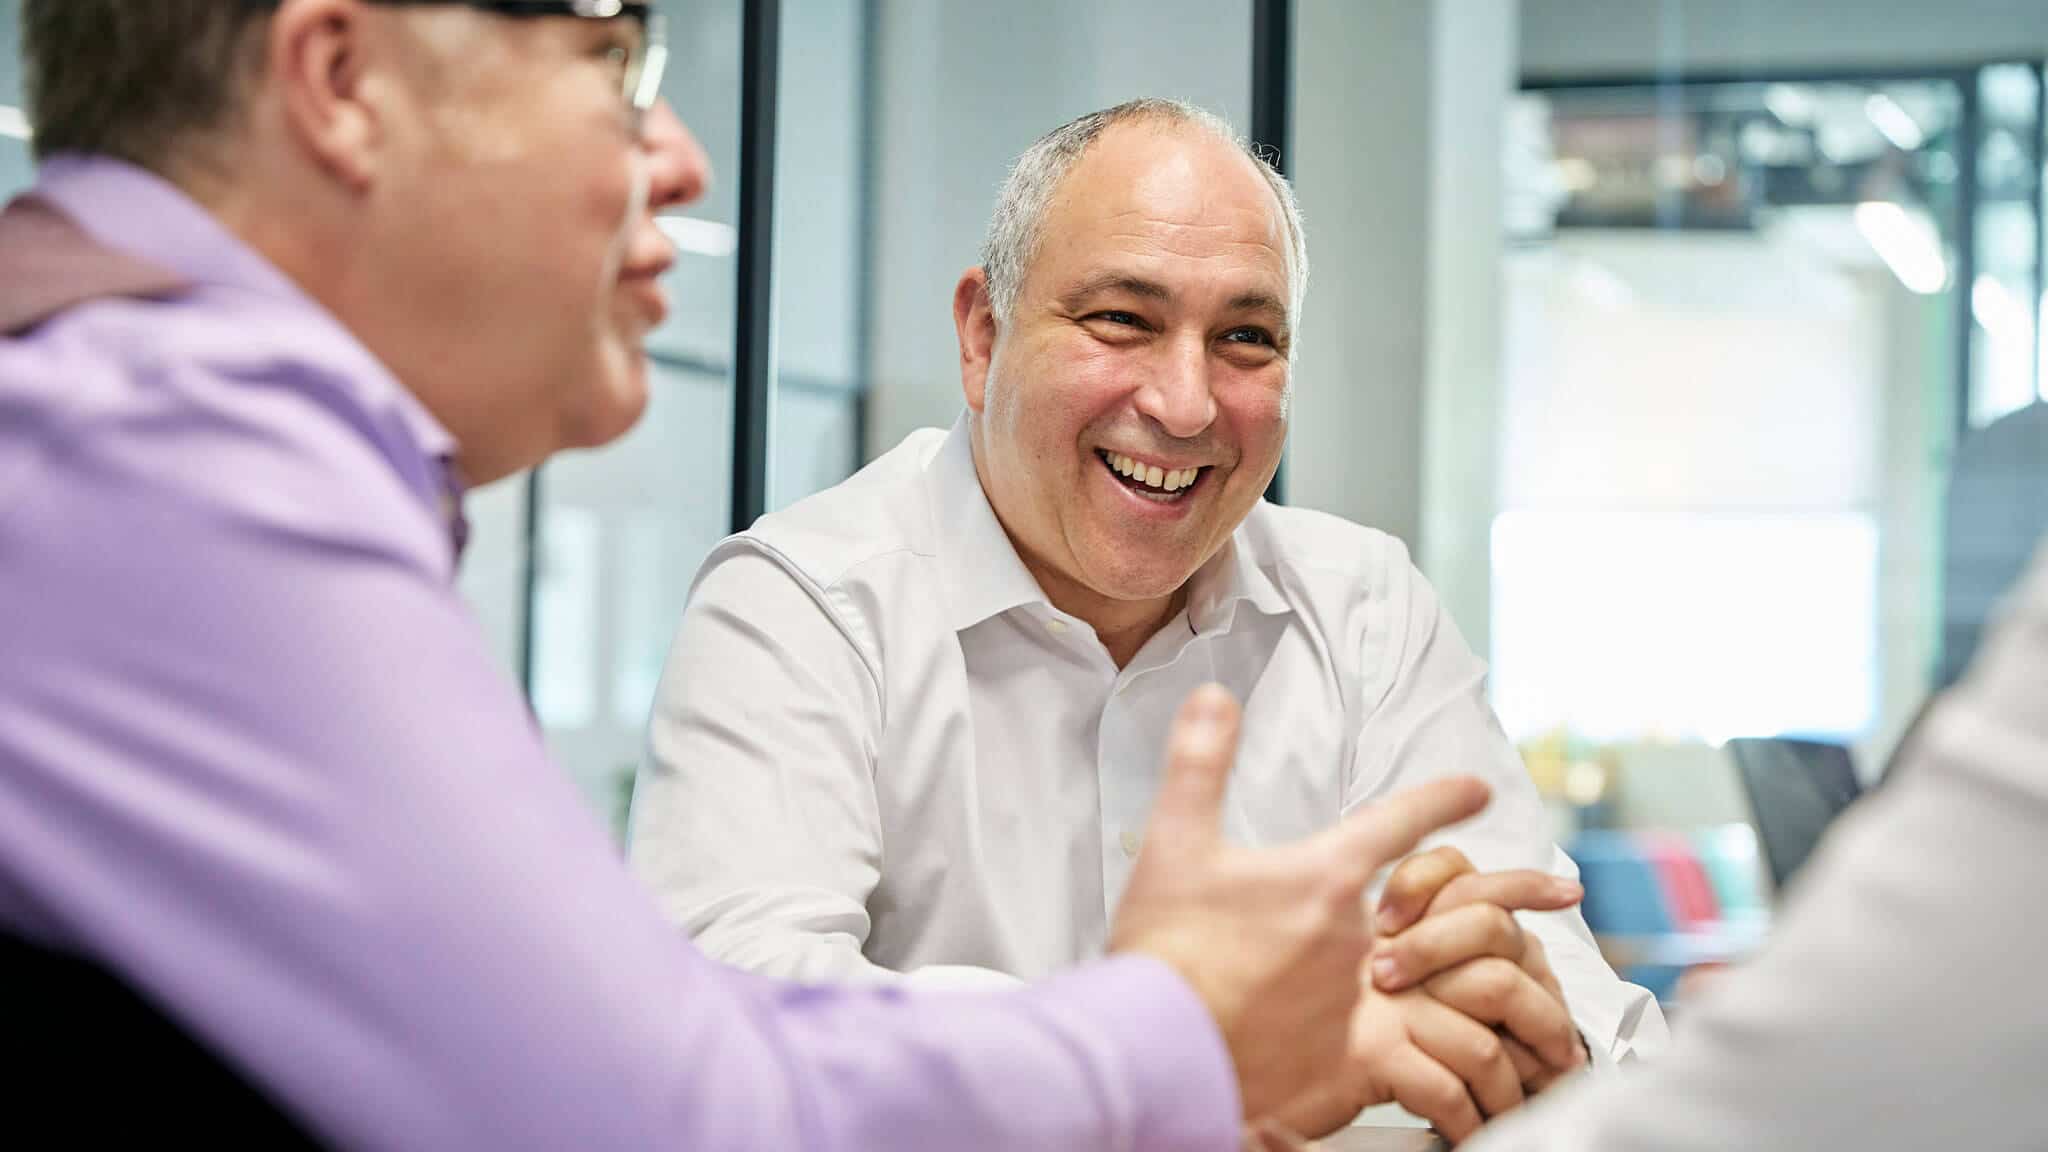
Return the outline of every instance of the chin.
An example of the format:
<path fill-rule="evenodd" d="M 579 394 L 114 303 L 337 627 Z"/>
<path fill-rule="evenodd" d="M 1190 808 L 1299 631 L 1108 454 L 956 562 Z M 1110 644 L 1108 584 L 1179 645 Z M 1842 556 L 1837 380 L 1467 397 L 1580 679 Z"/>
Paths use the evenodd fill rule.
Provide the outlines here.
<path fill-rule="evenodd" d="M 1093 573 L 1091 582 L 1100 594 L 1120 601 L 1142 601 L 1168 597 L 1179 591 L 1192 576 L 1198 565 L 1184 565 L 1178 559 L 1162 559 L 1152 562 L 1118 566 L 1112 570 Z"/>
<path fill-rule="evenodd" d="M 599 373 L 605 382 L 593 392 L 570 441 L 573 447 L 586 449 L 600 447 L 623 437 L 639 423 L 649 406 L 648 367 L 643 357 L 635 355 L 629 365 Z"/>

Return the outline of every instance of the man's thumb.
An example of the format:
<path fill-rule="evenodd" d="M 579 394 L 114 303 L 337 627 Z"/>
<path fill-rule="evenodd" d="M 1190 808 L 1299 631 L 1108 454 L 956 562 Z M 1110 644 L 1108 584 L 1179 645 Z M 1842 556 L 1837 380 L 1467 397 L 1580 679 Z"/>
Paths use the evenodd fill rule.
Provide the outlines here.
<path fill-rule="evenodd" d="M 1196 690 L 1182 705 L 1168 737 L 1163 777 L 1148 834 L 1148 844 L 1160 841 L 1193 847 L 1213 842 L 1220 834 L 1223 802 L 1236 752 L 1241 718 L 1239 706 L 1227 690 L 1212 683 Z"/>

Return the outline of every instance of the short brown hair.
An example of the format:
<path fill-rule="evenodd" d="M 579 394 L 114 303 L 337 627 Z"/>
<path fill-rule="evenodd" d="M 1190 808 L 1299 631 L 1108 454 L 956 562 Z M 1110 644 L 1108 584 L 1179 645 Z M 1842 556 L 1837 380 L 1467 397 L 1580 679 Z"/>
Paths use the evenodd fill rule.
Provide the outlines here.
<path fill-rule="evenodd" d="M 165 173 L 179 148 L 193 137 L 224 127 L 237 115 L 239 91 L 255 65 L 251 30 L 267 19 L 266 7 L 244 0 L 25 0 L 22 17 L 29 111 L 34 127 L 32 147 L 38 160 L 62 152 L 101 154 Z"/>

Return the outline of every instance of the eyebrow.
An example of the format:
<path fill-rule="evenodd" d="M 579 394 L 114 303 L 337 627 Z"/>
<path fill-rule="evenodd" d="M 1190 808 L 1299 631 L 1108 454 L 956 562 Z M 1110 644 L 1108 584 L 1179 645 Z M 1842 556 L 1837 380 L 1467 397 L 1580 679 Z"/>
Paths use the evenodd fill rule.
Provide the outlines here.
<path fill-rule="evenodd" d="M 1060 296 L 1061 303 L 1070 307 L 1096 295 L 1111 292 L 1119 292 L 1143 298 L 1165 302 L 1174 299 L 1171 290 L 1161 283 L 1130 274 L 1110 272 L 1097 275 L 1083 281 Z"/>
<path fill-rule="evenodd" d="M 1255 290 L 1235 296 L 1227 306 L 1230 312 L 1252 312 L 1264 314 L 1269 318 L 1284 325 L 1288 318 L 1287 309 L 1279 299 L 1271 293 Z"/>
<path fill-rule="evenodd" d="M 1071 308 L 1099 294 L 1118 292 L 1146 299 L 1169 302 L 1175 297 L 1172 290 L 1158 282 L 1127 273 L 1109 272 L 1090 277 L 1058 297 L 1062 305 Z M 1259 313 L 1284 326 L 1288 318 L 1287 309 L 1280 299 L 1271 293 L 1261 290 L 1250 290 L 1232 298 L 1227 305 L 1227 311 Z"/>

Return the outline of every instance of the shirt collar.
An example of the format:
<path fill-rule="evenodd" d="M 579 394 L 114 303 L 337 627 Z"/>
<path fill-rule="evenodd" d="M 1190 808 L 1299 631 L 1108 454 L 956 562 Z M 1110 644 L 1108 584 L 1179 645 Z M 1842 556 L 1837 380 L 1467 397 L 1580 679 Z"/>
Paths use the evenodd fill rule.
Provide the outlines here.
<path fill-rule="evenodd" d="M 1048 604 L 1041 588 L 1023 563 L 987 499 L 974 464 L 967 418 L 963 413 L 926 469 L 927 496 L 937 530 L 935 553 L 944 573 L 950 626 L 960 632 L 1015 607 L 1033 603 Z"/>
<path fill-rule="evenodd" d="M 945 578 L 951 627 L 959 632 L 1011 609 L 1030 604 L 1051 605 L 1020 557 L 989 503 L 974 464 L 966 415 L 958 420 L 926 470 L 927 493 L 938 532 L 935 552 Z M 1250 533 L 1241 524 L 1224 547 L 1190 578 L 1187 610 L 1190 623 L 1201 634 L 1229 630 L 1241 602 L 1268 616 L 1292 611 L 1289 604 L 1262 566 Z"/>
<path fill-rule="evenodd" d="M 1222 549 L 1190 577 L 1187 604 L 1188 619 L 1195 632 L 1203 635 L 1229 631 L 1235 621 L 1237 607 L 1242 603 L 1269 617 L 1289 613 L 1293 608 L 1263 567 L 1254 534 L 1241 524 Z"/>
<path fill-rule="evenodd" d="M 459 556 L 468 532 L 460 505 L 466 486 L 453 462 L 457 444 L 450 433 L 351 332 L 274 265 L 259 255 L 180 189 L 150 171 L 110 158 L 72 154 L 49 157 L 40 164 L 35 194 L 65 214 L 96 241 L 176 274 L 194 286 L 231 290 L 270 299 L 331 330 L 346 362 L 336 365 L 368 412 L 392 418 L 420 453 L 437 464 L 432 490 L 423 493 L 446 523 Z"/>

